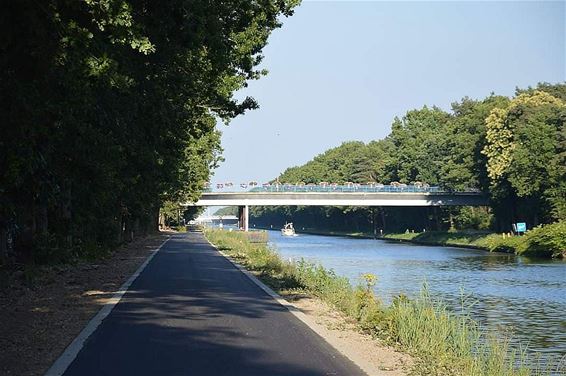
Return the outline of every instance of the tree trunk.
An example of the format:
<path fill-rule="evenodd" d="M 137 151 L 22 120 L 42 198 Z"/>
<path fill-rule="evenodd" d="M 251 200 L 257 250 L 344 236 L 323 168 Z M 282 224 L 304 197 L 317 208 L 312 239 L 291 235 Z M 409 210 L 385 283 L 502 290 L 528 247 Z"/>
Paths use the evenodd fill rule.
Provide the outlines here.
<path fill-rule="evenodd" d="M 133 241 L 133 231 L 132 224 L 133 226 L 132 219 L 128 216 L 126 216 L 125 219 L 125 240 L 126 242 L 130 242 Z"/>
<path fill-rule="evenodd" d="M 21 222 L 21 230 L 14 241 L 14 246 L 16 257 L 18 260 L 24 263 L 31 263 L 33 259 L 33 241 L 36 229 L 35 219 L 36 213 L 34 198 L 30 196 L 28 199 L 30 204 L 26 210 L 22 210 Z"/>
<path fill-rule="evenodd" d="M 7 245 L 8 237 L 8 231 L 6 223 L 7 222 L 0 218 L 0 262 L 2 263 L 6 263 L 8 259 L 8 243 Z"/>

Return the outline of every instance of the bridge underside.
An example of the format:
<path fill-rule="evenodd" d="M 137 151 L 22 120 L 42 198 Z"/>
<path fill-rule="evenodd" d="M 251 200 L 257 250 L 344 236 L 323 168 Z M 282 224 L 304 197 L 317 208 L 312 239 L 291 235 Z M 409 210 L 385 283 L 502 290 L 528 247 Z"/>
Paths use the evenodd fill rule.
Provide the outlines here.
<path fill-rule="evenodd" d="M 251 193 L 205 193 L 197 203 L 189 203 L 188 206 L 313 206 L 433 206 L 488 206 L 488 199 L 484 195 L 468 193 L 454 193 L 450 194 L 440 193 Z"/>

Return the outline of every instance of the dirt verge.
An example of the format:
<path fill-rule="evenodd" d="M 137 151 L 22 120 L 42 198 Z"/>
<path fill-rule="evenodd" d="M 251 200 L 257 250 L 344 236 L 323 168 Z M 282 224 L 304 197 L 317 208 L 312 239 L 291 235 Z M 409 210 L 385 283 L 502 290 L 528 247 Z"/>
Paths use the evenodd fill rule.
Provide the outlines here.
<path fill-rule="evenodd" d="M 309 326 L 339 351 L 363 369 L 370 376 L 402 376 L 407 375 L 412 363 L 410 356 L 399 352 L 369 335 L 361 333 L 354 322 L 319 299 L 304 294 L 282 293 L 282 297 L 306 315 Z"/>
<path fill-rule="evenodd" d="M 43 375 L 51 365 L 80 332 L 88 322 L 145 260 L 167 237 L 168 233 L 163 232 L 140 239 L 118 249 L 109 258 L 92 262 L 82 262 L 76 265 L 68 265 L 45 267 L 38 270 L 32 282 L 26 282 L 24 272 L 3 272 L 0 278 L 0 374 L 8 376 Z"/>

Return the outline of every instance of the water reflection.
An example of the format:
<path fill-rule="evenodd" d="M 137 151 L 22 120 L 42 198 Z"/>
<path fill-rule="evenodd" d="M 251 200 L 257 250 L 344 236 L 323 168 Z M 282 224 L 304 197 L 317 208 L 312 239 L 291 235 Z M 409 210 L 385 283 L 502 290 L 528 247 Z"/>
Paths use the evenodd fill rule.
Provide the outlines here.
<path fill-rule="evenodd" d="M 390 303 L 393 297 L 401 293 L 416 297 L 425 281 L 432 293 L 446 301 L 455 309 L 459 308 L 462 290 L 476 303 L 470 308 L 474 318 L 489 328 L 512 333 L 512 343 L 518 347 L 528 346 L 528 350 L 558 359 L 566 354 L 566 261 L 532 259 L 506 254 L 492 254 L 481 251 L 466 249 L 415 245 L 404 243 L 379 241 L 375 240 L 303 235 L 294 238 L 282 237 L 279 232 L 272 231 L 269 238 L 284 258 L 304 259 L 319 263 L 335 270 L 337 274 L 348 277 L 353 283 L 358 283 L 361 273 L 375 273 L 379 278 L 375 290 L 385 303 Z"/>

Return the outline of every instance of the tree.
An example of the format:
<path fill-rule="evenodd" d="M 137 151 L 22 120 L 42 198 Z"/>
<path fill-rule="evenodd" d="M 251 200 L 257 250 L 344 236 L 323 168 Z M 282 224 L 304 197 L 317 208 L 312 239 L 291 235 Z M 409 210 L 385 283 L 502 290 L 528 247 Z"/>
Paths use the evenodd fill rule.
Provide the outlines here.
<path fill-rule="evenodd" d="M 388 230 L 404 230 L 408 228 L 446 228 L 453 225 L 466 228 L 485 229 L 492 224 L 494 216 L 499 229 L 509 231 L 511 223 L 519 219 L 526 220 L 532 225 L 566 219 L 566 132 L 564 127 L 566 95 L 566 84 L 553 84 L 541 83 L 536 88 L 518 89 L 514 99 L 492 94 L 483 100 L 462 99 L 452 105 L 452 113 L 447 113 L 435 107 L 408 111 L 403 117 L 394 119 L 391 134 L 384 139 L 366 144 L 358 142 L 348 142 L 322 153 L 304 165 L 287 169 L 278 179 L 291 183 L 299 181 L 316 183 L 326 181 L 342 183 L 348 181 L 363 183 L 371 181 L 387 183 L 398 181 L 406 183 L 421 181 L 453 190 L 478 188 L 491 197 L 490 208 L 449 208 L 441 210 L 422 208 L 382 208 L 379 213 L 381 227 L 387 222 Z M 285 217 L 295 217 L 314 228 L 347 231 L 357 231 L 367 226 L 372 214 L 365 208 L 285 208 Z M 257 220 L 275 221 L 282 208 L 255 212 Z"/>
<path fill-rule="evenodd" d="M 531 93 L 523 93 L 514 98 L 506 108 L 494 108 L 486 120 L 487 131 L 486 136 L 487 143 L 482 152 L 487 156 L 487 168 L 493 189 L 502 196 L 517 197 L 519 205 L 518 216 L 528 217 L 533 225 L 538 224 L 540 220 L 547 221 L 554 215 L 554 219 L 563 219 L 555 216 L 560 213 L 563 202 L 562 182 L 565 175 L 561 159 L 564 152 L 564 145 L 561 141 L 566 117 L 566 103 L 559 99 L 543 91 L 537 90 Z"/>
<path fill-rule="evenodd" d="M 395 148 L 395 154 L 386 167 L 391 181 L 397 180 L 403 183 L 408 183 L 416 181 L 426 182 L 432 185 L 438 185 L 441 180 L 441 168 L 445 152 L 444 148 L 445 142 L 443 138 L 446 134 L 450 115 L 436 107 L 430 108 L 425 106 L 421 109 L 409 111 L 402 119 L 396 118 L 392 125 L 392 131 L 389 137 Z"/>
<path fill-rule="evenodd" d="M 7 232 L 5 223 L 15 222 L 20 230 L 17 239 L 18 254 L 31 256 L 42 247 L 44 237 L 57 238 L 57 247 L 79 249 L 86 243 L 106 247 L 124 240 L 126 236 L 156 228 L 159 208 L 163 203 L 197 199 L 211 171 L 221 158 L 220 134 L 216 127 L 217 118 L 225 122 L 258 106 L 254 99 L 235 100 L 234 92 L 266 73 L 257 68 L 262 59 L 261 52 L 271 31 L 281 26 L 280 16 L 290 16 L 298 0 L 240 0 L 232 2 L 172 0 L 165 3 L 142 0 L 50 0 L 40 3 L 29 0 L 3 2 L 0 14 L 0 33 L 3 39 L 0 63 L 0 110 L 5 120 L 0 140 L 0 224 L 0 232 Z"/>
<path fill-rule="evenodd" d="M 461 189 L 480 188 L 486 193 L 489 189 L 489 181 L 486 168 L 486 156 L 481 153 L 485 145 L 485 119 L 493 108 L 497 106 L 505 106 L 508 102 L 508 98 L 500 96 L 491 95 L 485 99 L 480 101 L 465 98 L 458 102 L 452 104 L 453 113 L 447 125 L 444 149 L 445 153 L 441 164 L 441 174 L 440 185 L 455 190 Z"/>

